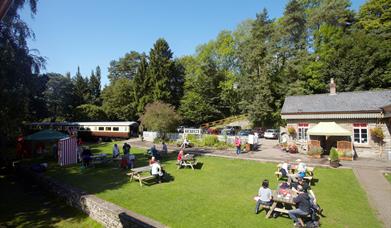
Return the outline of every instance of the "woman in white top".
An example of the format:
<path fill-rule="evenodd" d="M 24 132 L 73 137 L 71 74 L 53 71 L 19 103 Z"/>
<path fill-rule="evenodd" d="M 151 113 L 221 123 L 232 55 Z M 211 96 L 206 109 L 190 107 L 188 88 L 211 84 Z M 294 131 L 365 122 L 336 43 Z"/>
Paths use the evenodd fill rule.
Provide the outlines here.
<path fill-rule="evenodd" d="M 160 183 L 162 182 L 163 177 L 164 173 L 159 163 L 158 162 L 154 162 L 156 163 L 151 164 L 151 173 L 154 177 L 155 176 L 157 182 Z"/>
<path fill-rule="evenodd" d="M 270 188 L 269 187 L 269 182 L 268 180 L 264 180 L 262 183 L 262 187 L 259 190 L 258 195 L 258 199 L 256 204 L 255 213 L 258 214 L 260 205 L 262 204 L 263 205 L 270 206 L 272 203 L 272 192 Z"/>
<path fill-rule="evenodd" d="M 119 156 L 120 152 L 117 144 L 114 144 L 113 151 L 113 158 L 115 158 Z"/>

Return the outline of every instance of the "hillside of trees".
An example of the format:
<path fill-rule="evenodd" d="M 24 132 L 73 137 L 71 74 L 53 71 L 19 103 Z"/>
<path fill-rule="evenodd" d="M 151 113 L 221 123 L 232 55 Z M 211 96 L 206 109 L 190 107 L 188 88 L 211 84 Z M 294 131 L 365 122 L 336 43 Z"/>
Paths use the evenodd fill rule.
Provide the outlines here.
<path fill-rule="evenodd" d="M 281 124 L 280 112 L 285 96 L 321 93 L 327 93 L 329 80 L 334 77 L 338 92 L 361 90 L 391 89 L 391 2 L 387 0 L 369 0 L 361 6 L 358 12 L 351 10 L 350 0 L 290 0 L 286 5 L 283 16 L 279 18 L 270 18 L 266 9 L 261 9 L 254 19 L 246 20 L 239 24 L 234 31 L 221 31 L 216 38 L 197 47 L 195 54 L 176 58 L 164 38 L 158 39 L 147 53 L 139 53 L 132 50 L 110 63 L 108 77 L 110 81 L 102 90 L 101 85 L 102 74 L 98 65 L 88 76 L 82 76 L 79 69 L 75 75 L 54 73 L 40 74 L 40 69 L 44 68 L 45 60 L 27 48 L 26 40 L 33 34 L 17 14 L 17 9 L 23 6 L 24 0 L 16 0 L 14 6 L 0 25 L 0 64 L 1 122 L 0 139 L 13 138 L 18 132 L 18 128 L 23 121 L 71 121 L 138 120 L 144 111 L 146 105 L 155 101 L 161 101 L 174 106 L 186 124 L 198 124 L 238 114 L 246 114 L 255 126 L 275 126 Z M 36 13 L 36 0 L 30 0 L 32 14 Z"/>

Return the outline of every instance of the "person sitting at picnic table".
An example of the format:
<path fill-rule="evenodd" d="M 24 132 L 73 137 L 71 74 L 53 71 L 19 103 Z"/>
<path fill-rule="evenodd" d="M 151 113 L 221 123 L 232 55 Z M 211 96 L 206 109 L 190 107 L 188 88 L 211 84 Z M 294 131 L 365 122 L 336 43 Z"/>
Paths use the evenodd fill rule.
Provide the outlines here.
<path fill-rule="evenodd" d="M 310 213 L 310 209 L 311 205 L 310 202 L 310 198 L 307 193 L 303 191 L 303 187 L 300 185 L 298 185 L 297 190 L 298 194 L 297 196 L 293 198 L 293 202 L 297 204 L 296 209 L 290 210 L 288 213 L 291 219 L 294 220 L 294 226 L 300 227 L 301 225 L 299 222 L 298 217 L 301 217 L 306 216 Z"/>
<path fill-rule="evenodd" d="M 151 173 L 154 177 L 155 175 L 156 181 L 157 183 L 161 183 L 163 179 L 164 172 L 162 168 L 158 162 L 154 162 L 151 166 Z"/>
<path fill-rule="evenodd" d="M 183 149 L 181 149 L 178 154 L 177 159 L 177 164 L 180 164 L 182 161 L 184 152 Z"/>
<path fill-rule="evenodd" d="M 188 141 L 187 137 L 185 137 L 183 142 L 181 146 L 181 148 L 184 148 L 189 147 L 190 143 L 190 141 Z"/>
<path fill-rule="evenodd" d="M 120 154 L 120 152 L 117 144 L 114 144 L 113 151 L 113 158 L 117 158 Z"/>
<path fill-rule="evenodd" d="M 284 161 L 284 163 L 282 163 L 282 164 L 279 171 L 281 172 L 282 177 L 287 177 L 289 173 L 289 161 Z"/>
<path fill-rule="evenodd" d="M 272 192 L 270 188 L 269 187 L 269 182 L 268 180 L 264 180 L 262 183 L 262 185 L 260 188 L 258 192 L 258 196 L 256 197 L 257 201 L 256 204 L 255 213 L 258 214 L 260 205 L 271 206 L 272 202 Z"/>
<path fill-rule="evenodd" d="M 298 182 L 298 179 L 299 177 L 304 178 L 306 174 L 306 164 L 301 161 L 301 159 L 297 159 L 296 162 L 299 162 L 296 168 L 297 170 L 297 172 L 293 174 L 289 174 L 288 177 L 288 182 L 290 183 L 294 182 Z"/>
<path fill-rule="evenodd" d="M 92 154 L 91 150 L 89 148 L 85 148 L 82 152 L 81 157 L 82 155 L 82 159 L 83 165 L 84 167 L 88 167 L 90 163 Z"/>
<path fill-rule="evenodd" d="M 151 166 L 155 163 L 157 162 L 154 156 L 153 155 L 149 161 L 149 165 Z"/>
<path fill-rule="evenodd" d="M 309 195 L 311 207 L 313 208 L 320 213 L 322 213 L 323 209 L 316 203 L 316 197 L 313 191 L 310 186 L 303 178 L 299 177 L 297 183 L 292 183 L 291 188 L 292 186 L 292 191 L 298 193 L 298 191 L 297 189 L 299 185 L 302 186 L 303 191 Z"/>

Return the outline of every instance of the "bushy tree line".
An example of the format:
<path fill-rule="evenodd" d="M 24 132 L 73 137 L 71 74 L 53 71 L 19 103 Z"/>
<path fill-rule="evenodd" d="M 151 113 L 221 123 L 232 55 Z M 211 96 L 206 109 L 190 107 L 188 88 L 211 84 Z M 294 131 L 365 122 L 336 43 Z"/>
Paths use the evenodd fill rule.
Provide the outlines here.
<path fill-rule="evenodd" d="M 221 31 L 215 39 L 197 47 L 195 55 L 175 58 L 167 42 L 163 39 L 158 39 L 147 54 L 131 51 L 120 58 L 110 63 L 108 76 L 110 83 L 101 90 L 101 75 L 99 66 L 89 77 L 83 77 L 78 68 L 77 75 L 39 74 L 39 69 L 43 67 L 45 61 L 27 48 L 26 39 L 33 35 L 17 13 L 17 9 L 23 6 L 25 0 L 15 0 L 5 20 L 0 23 L 0 88 L 2 107 L 0 111 L 1 123 L 0 138 L 11 135 L 22 121 L 58 120 L 136 120 L 141 117 L 147 104 L 159 101 L 170 105 L 182 116 L 185 123 L 198 124 L 237 114 L 247 114 L 255 125 L 270 126 L 280 124 L 280 109 L 286 96 L 328 92 L 328 84 L 331 78 L 335 79 L 338 92 L 391 88 L 391 2 L 386 0 L 368 0 L 357 13 L 351 10 L 349 0 L 289 0 L 281 18 L 270 18 L 266 9 L 261 10 L 255 18 L 241 22 L 234 31 Z M 36 10 L 36 0 L 30 0 L 30 4 L 33 14 Z"/>

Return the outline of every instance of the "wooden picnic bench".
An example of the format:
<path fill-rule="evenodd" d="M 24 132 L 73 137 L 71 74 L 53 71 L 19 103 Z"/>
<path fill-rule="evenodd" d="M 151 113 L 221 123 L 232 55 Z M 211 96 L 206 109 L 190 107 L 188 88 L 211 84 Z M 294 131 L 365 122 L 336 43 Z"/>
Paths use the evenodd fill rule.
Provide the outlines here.
<path fill-rule="evenodd" d="M 194 156 L 193 154 L 187 154 L 181 158 L 183 159 L 177 163 L 178 167 L 179 170 L 182 167 L 191 167 L 194 171 L 194 166 L 197 165 L 197 161 Z"/>
<path fill-rule="evenodd" d="M 307 166 L 306 169 L 306 176 L 302 178 L 305 179 L 309 181 L 311 183 L 312 180 L 314 176 L 314 171 L 315 167 L 311 167 Z M 277 180 L 280 180 L 282 177 L 282 173 L 280 171 L 280 167 L 281 169 L 282 165 L 281 163 L 277 165 L 277 171 L 275 173 Z M 290 166 L 289 173 L 287 174 L 294 174 L 296 169 L 296 167 L 294 166 Z"/>
<path fill-rule="evenodd" d="M 156 177 L 150 174 L 151 168 L 151 166 L 143 166 L 145 167 L 140 167 L 131 169 L 129 173 L 126 174 L 129 176 L 130 176 L 130 182 L 134 179 L 139 181 L 140 186 L 142 186 L 142 182 L 145 181 L 153 179 Z M 142 175 L 143 173 L 147 173 L 149 175 Z"/>
<path fill-rule="evenodd" d="M 287 195 L 285 196 L 279 194 L 277 190 L 272 190 L 272 194 L 273 204 L 271 205 L 269 210 L 267 214 L 266 213 L 266 218 L 270 218 L 273 212 L 278 212 L 286 214 L 288 214 L 290 209 L 295 209 L 296 207 L 296 203 L 294 203 L 293 198 L 297 196 L 297 194 L 291 190 L 289 190 Z M 299 216 L 298 219 L 301 225 L 304 226 L 304 224 L 301 218 Z M 277 207 L 278 204 L 282 205 L 282 207 Z"/>
<path fill-rule="evenodd" d="M 92 156 L 91 157 L 91 165 L 96 166 L 94 165 L 100 164 L 104 164 L 109 162 L 112 161 L 112 158 L 108 158 L 107 155 L 108 154 L 96 154 Z"/>

